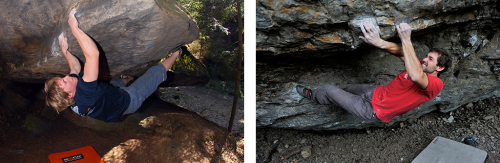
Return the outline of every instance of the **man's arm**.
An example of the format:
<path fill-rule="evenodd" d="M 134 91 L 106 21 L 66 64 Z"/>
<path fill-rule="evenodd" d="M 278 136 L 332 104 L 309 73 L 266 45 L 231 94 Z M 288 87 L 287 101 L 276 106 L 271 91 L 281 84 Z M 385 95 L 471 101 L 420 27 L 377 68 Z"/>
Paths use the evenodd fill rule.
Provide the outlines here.
<path fill-rule="evenodd" d="M 75 16 L 76 11 L 77 10 L 73 8 L 70 12 L 68 21 L 72 32 L 74 36 L 77 40 L 81 48 L 86 60 L 85 63 L 84 69 L 85 73 L 83 77 L 81 78 L 86 82 L 91 82 L 97 80 L 98 74 L 99 68 L 98 70 L 99 58 L 99 50 L 98 50 L 96 45 L 92 39 L 78 27 L 78 23 Z"/>
<path fill-rule="evenodd" d="M 408 74 L 408 75 L 413 82 L 422 89 L 426 89 L 428 85 L 428 78 L 425 72 L 423 72 L 422 65 L 417 57 L 411 42 L 411 28 L 408 24 L 404 23 L 400 23 L 396 28 L 402 43 L 402 51 L 403 51 L 405 67 Z"/>
<path fill-rule="evenodd" d="M 404 62 L 404 57 L 403 52 L 401 46 L 398 45 L 394 43 L 386 41 L 381 39 L 378 31 L 375 27 L 371 22 L 366 22 L 360 25 L 362 31 L 364 35 L 364 37 L 362 36 L 358 37 L 360 38 L 365 42 L 379 48 L 384 50 L 395 56 L 399 58 Z"/>
<path fill-rule="evenodd" d="M 68 46 L 67 39 L 64 35 L 64 33 L 61 33 L 58 37 L 59 42 L 61 50 L 61 51 L 65 57 L 69 65 L 70 69 L 70 74 L 78 74 L 81 70 L 81 66 L 79 60 L 73 55 L 68 51 Z"/>
<path fill-rule="evenodd" d="M 166 59 L 162 62 L 160 63 L 163 64 L 167 71 L 168 71 L 175 61 L 178 56 L 180 55 L 179 51 L 175 51 L 177 52 L 173 52 L 171 56 Z"/>

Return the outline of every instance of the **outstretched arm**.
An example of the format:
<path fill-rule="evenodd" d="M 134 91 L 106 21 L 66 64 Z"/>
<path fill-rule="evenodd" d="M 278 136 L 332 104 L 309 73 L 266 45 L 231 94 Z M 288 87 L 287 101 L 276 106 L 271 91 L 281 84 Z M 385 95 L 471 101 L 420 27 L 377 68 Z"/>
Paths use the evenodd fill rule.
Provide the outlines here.
<path fill-rule="evenodd" d="M 64 32 L 58 36 L 59 43 L 61 48 L 61 51 L 65 57 L 69 65 L 70 69 L 70 74 L 78 74 L 81 70 L 81 66 L 78 59 L 68 51 L 68 46 L 67 39 L 64 35 Z"/>
<path fill-rule="evenodd" d="M 386 41 L 381 39 L 378 31 L 375 27 L 371 22 L 366 22 L 360 25 L 362 31 L 364 35 L 364 37 L 362 36 L 358 37 L 360 38 L 365 42 L 379 48 L 384 50 L 395 56 L 399 58 L 404 62 L 404 58 L 403 53 L 401 46 L 398 45 L 394 43 Z"/>
<path fill-rule="evenodd" d="M 404 23 L 402 23 L 397 26 L 396 27 L 397 30 L 402 43 L 402 49 L 404 57 L 404 61 L 406 70 L 411 80 L 418 86 L 422 89 L 426 89 L 428 85 L 428 78 L 425 72 L 423 72 L 422 65 L 417 57 L 411 42 L 411 28 L 408 24 Z"/>
<path fill-rule="evenodd" d="M 87 82 L 91 82 L 97 80 L 98 74 L 99 68 L 98 70 L 99 58 L 99 50 L 98 50 L 96 45 L 92 39 L 78 27 L 78 22 L 75 16 L 76 11 L 77 10 L 73 8 L 70 12 L 68 21 L 72 32 L 74 36 L 77 40 L 82 50 L 86 60 L 85 63 L 84 69 L 85 73 L 82 79 Z"/>
<path fill-rule="evenodd" d="M 175 61 L 178 56 L 180 55 L 179 51 L 175 51 L 177 52 L 173 52 L 172 55 L 160 63 L 163 64 L 167 71 L 168 71 Z"/>

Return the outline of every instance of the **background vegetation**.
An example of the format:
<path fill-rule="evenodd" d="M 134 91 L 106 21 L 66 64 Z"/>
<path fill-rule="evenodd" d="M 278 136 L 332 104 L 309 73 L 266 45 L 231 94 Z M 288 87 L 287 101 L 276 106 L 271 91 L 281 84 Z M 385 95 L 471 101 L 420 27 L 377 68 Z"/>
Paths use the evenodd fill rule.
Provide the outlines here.
<path fill-rule="evenodd" d="M 200 39 L 195 41 L 187 46 L 190 52 L 204 63 L 210 75 L 210 81 L 205 87 L 230 94 L 234 94 L 234 86 L 236 78 L 238 38 L 237 27 L 238 29 L 237 14 L 237 0 L 179 0 L 178 2 L 186 9 L 195 20 L 200 30 Z M 242 97 L 243 87 L 243 76 L 244 72 L 243 67 L 243 59 L 242 61 L 241 77 L 240 86 L 240 97 Z M 241 13 L 243 18 L 243 3 L 241 3 Z"/>

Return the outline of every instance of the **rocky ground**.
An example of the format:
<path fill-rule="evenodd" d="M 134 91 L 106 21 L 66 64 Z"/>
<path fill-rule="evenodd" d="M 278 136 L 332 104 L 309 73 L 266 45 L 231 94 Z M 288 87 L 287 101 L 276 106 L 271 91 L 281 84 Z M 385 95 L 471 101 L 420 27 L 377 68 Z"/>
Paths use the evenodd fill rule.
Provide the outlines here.
<path fill-rule="evenodd" d="M 433 112 L 422 116 L 416 119 L 412 119 L 384 128 L 372 128 L 343 130 L 319 132 L 317 131 L 308 131 L 290 130 L 270 128 L 263 128 L 257 129 L 257 147 L 256 145 L 257 162 L 370 162 L 410 162 L 437 136 L 448 138 L 457 141 L 462 141 L 463 137 L 474 136 L 478 138 L 479 148 L 487 152 L 488 156 L 485 163 L 495 163 L 500 162 L 500 98 L 495 97 L 474 102 L 464 105 L 449 113 Z M 283 157 L 297 150 L 300 152 L 286 159 L 282 160 Z M 298 149 L 312 144 L 312 148 Z"/>
<path fill-rule="evenodd" d="M 159 88 L 157 92 L 158 96 L 163 100 L 176 105 L 197 113 L 201 115 L 210 121 L 215 123 L 222 127 L 226 128 L 228 127 L 232 109 L 233 96 L 225 94 L 222 94 L 214 90 L 203 88 L 205 87 L 186 86 L 181 87 L 167 87 Z M 243 99 L 238 98 L 234 121 L 232 129 L 232 134 L 237 135 L 243 135 L 244 117 L 244 108 Z"/>

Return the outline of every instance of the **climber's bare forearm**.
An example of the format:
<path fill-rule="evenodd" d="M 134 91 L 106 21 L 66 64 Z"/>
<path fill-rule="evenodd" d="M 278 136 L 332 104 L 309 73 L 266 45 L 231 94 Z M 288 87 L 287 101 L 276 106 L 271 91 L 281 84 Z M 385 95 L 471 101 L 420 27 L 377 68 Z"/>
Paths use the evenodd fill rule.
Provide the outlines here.
<path fill-rule="evenodd" d="M 422 65 L 417 57 L 411 42 L 411 28 L 408 24 L 404 23 L 402 23 L 396 27 L 397 30 L 402 43 L 402 51 L 403 51 L 405 67 L 408 74 L 408 75 L 413 82 L 414 83 L 422 89 L 426 89 L 428 85 L 428 79 L 426 74 L 423 70 Z"/>
<path fill-rule="evenodd" d="M 68 22 L 70 26 L 72 32 L 74 36 L 78 42 L 86 59 L 84 69 L 85 73 L 82 79 L 87 82 L 91 82 L 97 80 L 99 68 L 99 51 L 96 44 L 94 42 L 85 32 L 79 28 L 77 19 L 75 18 L 76 9 L 72 9 L 69 15 L 69 19 Z"/>
<path fill-rule="evenodd" d="M 63 32 L 58 36 L 59 46 L 60 44 L 61 51 L 68 63 L 70 68 L 70 74 L 78 74 L 81 70 L 81 66 L 78 59 L 72 54 L 68 51 L 68 46 L 67 39 L 64 32 Z"/>
<path fill-rule="evenodd" d="M 81 70 L 81 66 L 79 60 L 72 54 L 68 51 L 64 52 L 63 53 L 63 54 L 65 57 L 69 65 L 70 69 L 70 74 L 78 74 Z"/>
<path fill-rule="evenodd" d="M 162 62 L 160 63 L 163 64 L 167 71 L 168 71 L 175 61 L 178 56 L 180 55 L 179 52 L 180 51 L 175 51 L 177 52 L 171 53 L 173 54 Z"/>
<path fill-rule="evenodd" d="M 94 41 L 84 32 L 77 26 L 73 27 L 71 27 L 71 30 L 73 34 L 77 40 L 83 52 L 86 59 L 91 58 L 98 58 L 99 56 L 99 52 L 97 47 Z"/>
<path fill-rule="evenodd" d="M 379 48 L 382 49 L 399 58 L 404 62 L 405 61 L 404 59 L 403 50 L 402 52 L 402 47 L 394 43 L 386 41 L 384 41 L 383 46 Z"/>
<path fill-rule="evenodd" d="M 380 36 L 378 29 L 370 22 L 366 22 L 359 25 L 363 34 L 363 36 L 358 37 L 360 38 L 365 42 L 371 45 L 384 50 L 395 56 L 399 58 L 404 62 L 403 54 L 402 50 L 400 46 L 394 43 L 386 41 L 381 39 Z"/>

